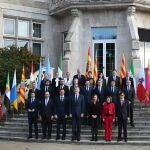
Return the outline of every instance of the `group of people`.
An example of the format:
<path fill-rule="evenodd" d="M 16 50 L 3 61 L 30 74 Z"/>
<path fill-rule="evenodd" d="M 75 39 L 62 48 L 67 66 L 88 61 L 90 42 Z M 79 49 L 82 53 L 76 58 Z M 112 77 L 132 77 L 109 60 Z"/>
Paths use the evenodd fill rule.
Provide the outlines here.
<path fill-rule="evenodd" d="M 95 84 L 91 71 L 86 78 L 81 72 L 79 68 L 76 75 L 72 79 L 68 71 L 66 74 L 66 78 L 59 78 L 56 72 L 56 77 L 52 79 L 52 81 L 49 80 L 47 74 L 45 74 L 40 86 L 41 90 L 38 90 L 35 82 L 32 83 L 32 87 L 28 93 L 28 99 L 26 103 L 26 108 L 28 112 L 29 132 L 29 137 L 27 138 L 32 138 L 32 126 L 34 123 L 35 133 L 35 138 L 38 139 L 38 122 L 41 121 L 42 127 L 42 139 L 50 139 L 52 131 L 52 125 L 55 119 L 57 128 L 56 135 L 56 141 L 60 139 L 65 140 L 66 136 L 66 126 L 68 118 L 72 121 L 72 141 L 76 140 L 80 142 L 81 124 L 92 126 L 91 127 L 91 141 L 98 141 L 98 128 L 100 123 L 100 125 L 104 124 L 105 128 L 105 141 L 112 141 L 112 129 L 113 123 L 118 124 L 118 141 L 122 141 L 122 130 L 123 128 L 124 141 L 127 142 L 127 126 L 128 118 L 130 118 L 130 123 L 133 128 L 134 126 L 133 111 L 135 94 L 133 80 L 128 72 L 125 78 L 120 81 L 120 77 L 117 76 L 117 71 L 115 70 L 112 71 L 112 75 L 108 77 L 108 81 L 104 78 L 103 73 L 99 73 L 98 79 Z M 60 137 L 60 127 L 62 124 L 62 137 Z"/>

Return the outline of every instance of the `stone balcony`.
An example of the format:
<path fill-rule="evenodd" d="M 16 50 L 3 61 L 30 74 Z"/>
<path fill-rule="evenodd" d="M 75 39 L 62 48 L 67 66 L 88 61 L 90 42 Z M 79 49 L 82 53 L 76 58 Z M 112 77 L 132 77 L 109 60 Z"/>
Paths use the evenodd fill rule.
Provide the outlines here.
<path fill-rule="evenodd" d="M 85 9 L 97 8 L 114 7 L 118 7 L 120 8 L 126 6 L 137 5 L 139 7 L 144 7 L 142 6 L 150 8 L 150 0 L 50 0 L 49 11 L 51 15 L 55 14 L 60 13 L 63 11 L 70 9 L 76 8 Z"/>

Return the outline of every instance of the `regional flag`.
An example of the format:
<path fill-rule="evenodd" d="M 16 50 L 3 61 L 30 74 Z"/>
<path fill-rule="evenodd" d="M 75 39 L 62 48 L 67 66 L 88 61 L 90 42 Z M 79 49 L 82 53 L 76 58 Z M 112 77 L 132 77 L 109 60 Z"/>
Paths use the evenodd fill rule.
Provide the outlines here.
<path fill-rule="evenodd" d="M 98 69 L 97 65 L 98 67 L 97 58 L 97 52 L 95 53 L 94 64 L 94 71 L 93 76 L 95 84 L 96 84 L 96 82 L 98 78 Z"/>
<path fill-rule="evenodd" d="M 21 82 L 19 92 L 19 97 L 21 102 L 25 105 L 25 77 L 24 64 L 23 66 L 21 78 Z"/>
<path fill-rule="evenodd" d="M 50 64 L 49 55 L 48 55 L 46 67 L 46 74 L 48 75 L 48 79 L 51 80 L 51 72 L 50 68 L 51 70 Z"/>
<path fill-rule="evenodd" d="M 30 80 L 32 82 L 34 82 L 34 74 L 33 76 L 34 72 L 33 65 L 33 60 L 32 62 L 31 67 Z"/>
<path fill-rule="evenodd" d="M 87 63 L 86 68 L 86 75 L 84 76 L 88 77 L 88 72 L 91 71 L 92 71 L 92 63 L 90 51 L 91 51 L 89 46 L 88 51 Z"/>
<path fill-rule="evenodd" d="M 40 86 L 42 78 L 42 65 L 40 61 L 39 69 L 38 82 L 37 89 L 41 90 L 39 89 L 41 89 Z"/>
<path fill-rule="evenodd" d="M 60 78 L 62 78 L 62 73 L 63 75 L 62 68 L 62 54 L 60 54 L 59 63 L 58 71 L 59 77 Z"/>
<path fill-rule="evenodd" d="M 127 69 L 126 71 L 126 66 L 124 53 L 123 52 L 121 64 L 120 79 L 122 80 L 125 76 L 126 78 Z"/>
<path fill-rule="evenodd" d="M 14 72 L 13 82 L 11 90 L 10 101 L 12 106 L 18 111 L 18 106 L 17 93 L 17 87 L 16 74 L 16 69 Z"/>
<path fill-rule="evenodd" d="M 5 94 L 8 100 L 10 101 L 10 83 L 9 72 L 8 72 L 6 85 L 6 89 Z"/>

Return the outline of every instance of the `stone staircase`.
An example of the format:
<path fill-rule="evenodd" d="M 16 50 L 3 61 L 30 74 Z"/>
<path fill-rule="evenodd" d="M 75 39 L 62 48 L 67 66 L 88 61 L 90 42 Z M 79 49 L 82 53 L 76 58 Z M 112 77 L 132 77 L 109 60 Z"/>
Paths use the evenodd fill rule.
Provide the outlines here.
<path fill-rule="evenodd" d="M 73 143 L 84 144 L 134 144 L 132 145 L 139 144 L 150 144 L 150 107 L 144 105 L 137 101 L 135 102 L 134 115 L 134 120 L 135 126 L 133 129 L 128 123 L 128 141 L 127 143 L 121 142 L 117 142 L 117 137 L 118 131 L 117 127 L 113 126 L 113 139 L 111 143 L 106 143 L 104 139 L 104 127 L 99 127 L 98 141 L 96 142 L 90 142 L 91 136 L 90 128 L 91 127 L 82 125 L 81 128 L 81 141 L 79 142 L 75 142 Z M 31 141 L 32 142 L 51 142 L 68 143 L 72 143 L 71 140 L 71 132 L 72 134 L 71 127 L 71 123 L 69 119 L 67 125 L 67 129 L 66 140 L 64 141 L 60 141 L 62 140 L 57 141 L 55 140 L 56 136 L 56 126 L 55 122 L 53 123 L 52 134 L 52 139 L 50 140 L 42 140 L 41 137 L 42 136 L 41 129 L 41 125 L 40 123 L 38 124 L 39 128 L 39 138 L 38 140 L 34 139 L 35 138 L 29 140 L 27 139 L 28 135 L 28 126 L 27 113 L 25 112 L 22 114 L 16 114 L 12 117 L 8 117 L 6 121 L 0 126 L 0 139 L 11 140 L 22 141 L 27 142 Z"/>

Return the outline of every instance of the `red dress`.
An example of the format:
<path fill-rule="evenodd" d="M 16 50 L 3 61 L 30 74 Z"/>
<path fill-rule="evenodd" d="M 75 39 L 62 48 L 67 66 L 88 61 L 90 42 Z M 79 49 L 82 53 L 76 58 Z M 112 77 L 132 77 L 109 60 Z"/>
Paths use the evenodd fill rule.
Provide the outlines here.
<path fill-rule="evenodd" d="M 3 116 L 3 112 L 2 103 L 0 101 L 0 122 L 2 120 Z"/>
<path fill-rule="evenodd" d="M 115 119 L 115 104 L 113 103 L 104 103 L 103 108 L 102 117 L 104 121 L 105 125 L 105 140 L 107 141 L 111 141 L 112 139 L 112 129 L 113 119 Z"/>

